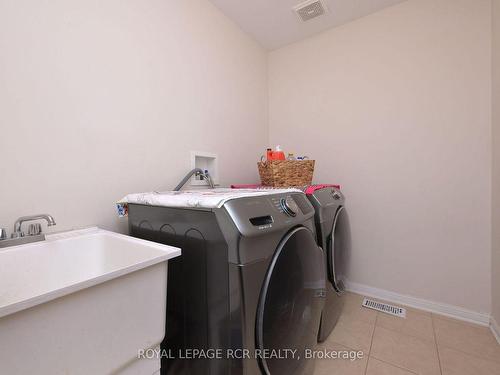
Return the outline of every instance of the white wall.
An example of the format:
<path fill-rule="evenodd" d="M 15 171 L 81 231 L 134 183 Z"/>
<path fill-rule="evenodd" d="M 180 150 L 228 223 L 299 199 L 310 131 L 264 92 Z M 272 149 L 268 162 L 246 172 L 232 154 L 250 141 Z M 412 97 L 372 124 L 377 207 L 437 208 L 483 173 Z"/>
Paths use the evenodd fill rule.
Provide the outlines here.
<path fill-rule="evenodd" d="M 56 230 L 96 224 L 106 228 L 124 230 L 126 221 L 116 218 L 114 202 L 127 193 L 172 188 L 190 168 L 190 149 L 218 153 L 221 183 L 252 181 L 257 177 L 255 162 L 267 142 L 267 57 L 265 51 L 241 31 L 206 0 L 161 1 L 110 0 L 106 1 L 66 0 L 40 1 L 18 0 L 0 0 L 0 226 L 11 229 L 15 218 L 22 215 L 47 212 L 53 214 L 58 223 Z"/>
<path fill-rule="evenodd" d="M 489 0 L 412 0 L 269 54 L 270 141 L 296 153 L 313 155 L 317 160 L 316 181 L 341 182 L 348 197 L 353 243 L 349 274 L 351 281 L 484 312 L 490 312 L 490 262 L 491 144 L 490 140 L 491 18 Z M 113 202 L 129 192 L 172 188 L 189 168 L 189 150 L 218 152 L 222 184 L 256 181 L 255 160 L 267 143 L 267 79 L 266 53 L 206 0 L 163 1 L 159 0 L 90 2 L 81 0 L 38 2 L 23 0 L 0 0 L 0 226 L 11 228 L 16 216 L 41 212 L 53 213 L 58 222 L 57 230 L 96 224 L 115 230 L 124 230 L 125 221 L 116 218 Z M 499 105 L 494 107 L 494 227 L 499 228 L 500 148 Z M 493 309 L 500 322 L 500 234 L 493 230 Z M 494 69 L 496 88 L 494 102 L 498 104 L 498 71 Z M 494 40 L 499 41 L 498 21 Z"/>
<path fill-rule="evenodd" d="M 493 48 L 492 52 L 493 82 L 492 91 L 493 95 L 492 102 L 493 116 L 492 120 L 493 148 L 493 182 L 492 191 L 493 195 L 492 214 L 493 225 L 492 234 L 492 314 L 497 324 L 500 324 L 500 0 L 493 0 Z"/>
<path fill-rule="evenodd" d="M 352 229 L 352 250 L 348 275 L 350 281 L 485 313 L 490 313 L 491 267 L 490 230 L 491 176 L 491 17 L 489 0 L 411 0 L 346 25 L 269 53 L 269 105 L 270 141 L 298 154 L 308 154 L 318 161 L 315 176 L 316 182 L 334 182 L 342 184 L 347 197 Z"/>

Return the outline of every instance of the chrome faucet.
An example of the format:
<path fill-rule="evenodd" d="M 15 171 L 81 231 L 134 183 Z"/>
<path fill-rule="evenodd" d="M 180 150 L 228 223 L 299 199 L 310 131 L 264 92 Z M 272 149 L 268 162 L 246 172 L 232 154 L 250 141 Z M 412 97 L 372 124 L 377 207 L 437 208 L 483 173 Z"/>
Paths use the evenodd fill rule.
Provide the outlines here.
<path fill-rule="evenodd" d="M 210 175 L 207 170 L 203 171 L 202 169 L 198 168 L 194 168 L 188 173 L 174 189 L 174 191 L 179 191 L 187 182 L 193 175 L 198 176 L 207 181 L 208 185 L 213 189 L 214 188 L 214 184 L 212 179 Z"/>
<path fill-rule="evenodd" d="M 42 219 L 46 220 L 49 226 L 57 225 L 54 219 L 51 215 L 45 214 L 41 214 L 37 215 L 24 216 L 17 219 L 14 225 L 14 230 L 10 238 L 17 238 L 24 237 L 24 233 L 21 229 L 21 227 L 24 222 Z M 32 235 L 37 235 L 41 233 L 41 227 L 37 226 L 30 229 L 29 234 Z M 35 232 L 34 229 L 32 229 L 35 228 Z"/>
<path fill-rule="evenodd" d="M 17 219 L 14 225 L 14 232 L 12 233 L 11 238 L 7 238 L 7 233 L 5 229 L 0 229 L 0 248 L 2 248 L 45 240 L 45 234 L 42 233 L 42 228 L 40 223 L 33 223 L 28 226 L 27 236 L 22 230 L 22 224 L 25 222 L 43 219 L 47 221 L 49 227 L 57 224 L 51 215 L 45 214 L 36 215 L 24 216 Z"/>

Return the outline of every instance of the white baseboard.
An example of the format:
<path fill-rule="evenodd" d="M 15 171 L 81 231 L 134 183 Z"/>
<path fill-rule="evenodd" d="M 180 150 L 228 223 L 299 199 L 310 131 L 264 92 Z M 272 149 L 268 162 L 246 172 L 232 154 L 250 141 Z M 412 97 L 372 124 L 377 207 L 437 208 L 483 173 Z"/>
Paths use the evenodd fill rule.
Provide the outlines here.
<path fill-rule="evenodd" d="M 490 321 L 490 315 L 488 314 L 476 312 L 459 307 L 447 304 L 430 301 L 385 290 L 347 281 L 346 284 L 346 289 L 349 291 L 366 296 L 410 307 L 461 320 L 485 326 L 494 327 Z M 496 333 L 500 332 L 498 329 L 499 326 L 495 324 L 497 330 Z"/>
<path fill-rule="evenodd" d="M 500 344 L 500 326 L 493 317 L 491 317 L 490 322 L 490 328 L 498 343 Z"/>

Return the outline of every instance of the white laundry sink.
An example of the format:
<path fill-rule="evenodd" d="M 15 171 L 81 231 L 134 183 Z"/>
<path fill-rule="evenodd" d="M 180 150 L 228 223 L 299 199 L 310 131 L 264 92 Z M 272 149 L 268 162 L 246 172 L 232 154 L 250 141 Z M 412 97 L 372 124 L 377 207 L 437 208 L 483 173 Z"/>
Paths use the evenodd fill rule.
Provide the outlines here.
<path fill-rule="evenodd" d="M 0 374 L 83 374 L 152 374 L 159 370 L 159 360 L 138 360 L 138 351 L 157 347 L 164 337 L 167 272 L 167 260 L 180 255 L 180 249 L 95 228 L 86 230 L 66 232 L 47 236 L 46 241 L 0 249 Z"/>

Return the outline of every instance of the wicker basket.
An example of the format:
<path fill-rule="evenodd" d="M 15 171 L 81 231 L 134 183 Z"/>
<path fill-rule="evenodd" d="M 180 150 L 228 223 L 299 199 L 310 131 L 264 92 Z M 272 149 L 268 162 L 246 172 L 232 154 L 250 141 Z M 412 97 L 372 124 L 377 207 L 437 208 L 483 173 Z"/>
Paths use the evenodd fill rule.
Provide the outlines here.
<path fill-rule="evenodd" d="M 312 182 L 315 160 L 273 160 L 271 161 L 258 162 L 258 168 L 262 185 L 274 187 L 286 187 L 310 185 Z"/>

